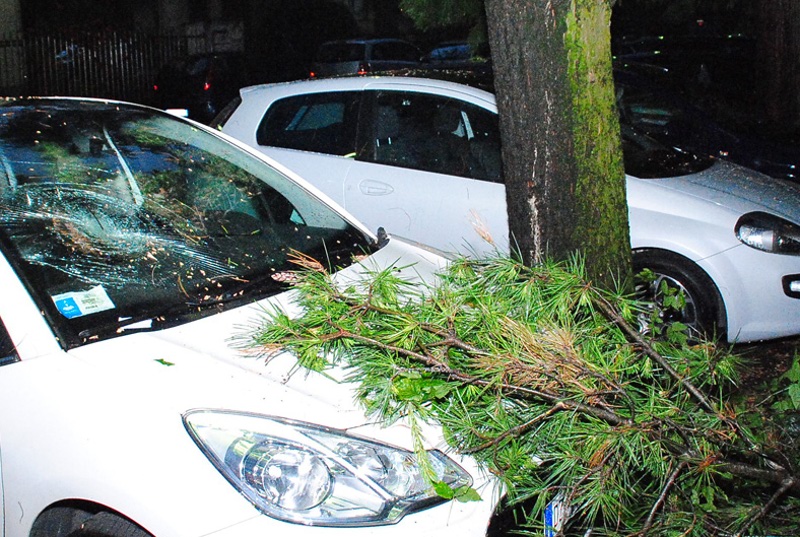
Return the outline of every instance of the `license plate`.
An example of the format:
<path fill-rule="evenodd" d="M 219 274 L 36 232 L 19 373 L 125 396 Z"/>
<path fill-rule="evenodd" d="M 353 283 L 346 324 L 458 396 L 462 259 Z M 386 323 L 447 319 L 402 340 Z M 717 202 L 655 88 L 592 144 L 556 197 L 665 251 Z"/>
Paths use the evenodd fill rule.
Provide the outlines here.
<path fill-rule="evenodd" d="M 563 494 L 560 493 L 555 496 L 553 500 L 548 503 L 544 511 L 544 533 L 545 537 L 554 537 L 561 530 L 564 520 L 567 508 L 565 503 Z"/>

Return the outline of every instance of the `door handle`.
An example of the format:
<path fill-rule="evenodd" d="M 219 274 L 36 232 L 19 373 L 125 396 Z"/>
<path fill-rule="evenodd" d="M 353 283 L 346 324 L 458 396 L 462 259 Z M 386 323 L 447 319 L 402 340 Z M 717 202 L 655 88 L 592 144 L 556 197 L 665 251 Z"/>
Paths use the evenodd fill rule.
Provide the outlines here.
<path fill-rule="evenodd" d="M 375 196 L 387 195 L 395 192 L 392 186 L 384 182 L 372 180 L 365 180 L 359 183 L 359 189 L 364 195 Z"/>

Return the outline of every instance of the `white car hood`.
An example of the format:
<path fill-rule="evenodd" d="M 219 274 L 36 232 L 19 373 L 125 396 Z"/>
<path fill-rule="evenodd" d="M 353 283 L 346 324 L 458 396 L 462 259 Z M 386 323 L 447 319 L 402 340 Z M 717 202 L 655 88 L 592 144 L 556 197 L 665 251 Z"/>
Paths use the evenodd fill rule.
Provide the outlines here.
<path fill-rule="evenodd" d="M 660 180 L 667 187 L 730 209 L 740 213 L 759 210 L 765 210 L 800 224 L 800 185 L 783 180 L 769 177 L 749 169 L 723 161 L 717 161 L 712 167 L 700 173 Z"/>
<path fill-rule="evenodd" d="M 292 301 L 292 292 L 286 292 L 265 300 L 161 331 L 135 333 L 73 349 L 70 354 L 88 366 L 106 381 L 146 394 L 148 399 L 179 414 L 195 408 L 233 410 L 285 417 L 343 429 L 379 429 L 366 418 L 362 409 L 355 400 L 353 384 L 339 382 L 345 373 L 337 369 L 322 374 L 299 369 L 293 356 L 283 352 L 266 363 L 264 352 L 245 345 L 244 340 L 253 329 L 266 319 L 265 311 L 277 306 L 289 312 L 298 312 Z M 406 279 L 430 280 L 446 261 L 437 255 L 394 239 L 390 243 L 367 260 L 366 266 L 378 269 L 395 264 Z M 375 434 L 382 440 L 409 447 L 409 436 L 402 431 L 394 438 L 398 431 L 383 431 Z M 355 265 L 337 274 L 337 279 L 358 279 L 365 265 Z M 438 433 L 431 440 L 438 445 L 441 440 Z"/>

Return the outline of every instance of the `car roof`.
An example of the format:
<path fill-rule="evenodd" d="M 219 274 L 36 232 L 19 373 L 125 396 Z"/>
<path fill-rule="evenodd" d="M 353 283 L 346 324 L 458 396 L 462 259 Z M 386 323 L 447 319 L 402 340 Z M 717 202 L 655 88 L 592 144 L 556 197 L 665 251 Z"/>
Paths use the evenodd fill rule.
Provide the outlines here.
<path fill-rule="evenodd" d="M 334 91 L 360 91 L 368 89 L 388 89 L 417 91 L 426 92 L 432 90 L 437 90 L 452 94 L 456 93 L 465 96 L 470 96 L 468 100 L 484 102 L 490 108 L 495 108 L 495 98 L 493 94 L 478 88 L 454 82 L 430 78 L 378 75 L 380 76 L 349 76 L 299 80 L 293 81 L 258 85 L 241 88 L 240 93 L 243 100 L 258 99 L 266 98 L 271 99 L 304 93 L 318 93 Z"/>

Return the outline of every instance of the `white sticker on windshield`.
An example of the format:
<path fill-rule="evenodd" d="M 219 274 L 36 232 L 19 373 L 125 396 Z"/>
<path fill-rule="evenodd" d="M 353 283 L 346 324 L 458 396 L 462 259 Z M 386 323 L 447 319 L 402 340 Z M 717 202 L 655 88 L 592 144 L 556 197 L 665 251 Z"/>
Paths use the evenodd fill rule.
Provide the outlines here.
<path fill-rule="evenodd" d="M 72 318 L 79 317 L 115 308 L 115 306 L 103 287 L 99 285 L 89 290 L 65 293 L 53 296 L 52 298 L 57 308 L 62 315 L 67 318 Z"/>

